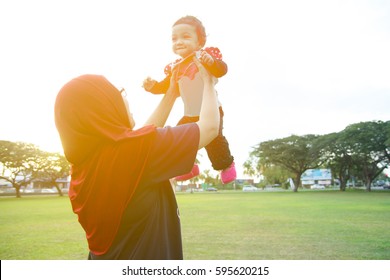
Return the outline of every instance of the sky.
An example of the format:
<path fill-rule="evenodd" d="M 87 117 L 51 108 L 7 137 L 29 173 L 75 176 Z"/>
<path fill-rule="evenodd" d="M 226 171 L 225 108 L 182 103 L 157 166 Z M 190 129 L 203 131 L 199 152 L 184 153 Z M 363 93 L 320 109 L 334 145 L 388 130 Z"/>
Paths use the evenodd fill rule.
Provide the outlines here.
<path fill-rule="evenodd" d="M 121 0 L 82 0 L 48 1 L 10 0 L 0 2 L 0 140 L 21 141 L 35 144 L 47 151 L 62 152 L 61 144 L 54 122 L 54 102 L 59 89 L 72 78 L 87 73 L 104 75 L 116 86 L 125 88 L 139 129 L 162 98 L 143 91 L 142 82 L 148 75 L 157 80 L 164 78 L 164 66 L 177 58 L 171 51 L 171 26 L 180 16 L 191 15 L 198 17 L 206 27 L 207 39 L 206 46 L 219 47 L 229 68 L 227 75 L 221 78 L 216 87 L 225 113 L 224 134 L 229 142 L 240 177 L 244 177 L 242 167 L 253 147 L 261 142 L 296 135 L 316 134 L 320 135 L 340 131 L 350 124 L 367 121 L 390 119 L 390 2 L 377 0 L 346 1 L 342 0 L 311 1 L 265 0 L 204 1 L 156 0 L 129 1 Z M 183 103 L 178 99 L 166 125 L 175 125 L 183 114 Z M 204 150 L 200 152 L 201 169 L 212 169 Z"/>

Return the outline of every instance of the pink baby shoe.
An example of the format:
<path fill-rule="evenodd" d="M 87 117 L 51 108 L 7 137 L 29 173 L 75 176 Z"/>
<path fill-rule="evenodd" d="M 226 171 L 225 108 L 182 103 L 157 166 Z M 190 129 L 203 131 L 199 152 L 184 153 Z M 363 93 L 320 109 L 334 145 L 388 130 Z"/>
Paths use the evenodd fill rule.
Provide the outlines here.
<path fill-rule="evenodd" d="M 190 179 L 194 177 L 199 175 L 200 173 L 199 168 L 200 167 L 196 164 L 195 163 L 191 171 L 192 172 L 190 172 L 186 174 L 175 177 L 175 180 L 178 181 L 185 181 Z"/>
<path fill-rule="evenodd" d="M 223 184 L 226 184 L 231 182 L 235 180 L 237 176 L 235 167 L 235 163 L 233 161 L 232 163 L 228 168 L 224 169 L 221 173 L 221 180 Z"/>

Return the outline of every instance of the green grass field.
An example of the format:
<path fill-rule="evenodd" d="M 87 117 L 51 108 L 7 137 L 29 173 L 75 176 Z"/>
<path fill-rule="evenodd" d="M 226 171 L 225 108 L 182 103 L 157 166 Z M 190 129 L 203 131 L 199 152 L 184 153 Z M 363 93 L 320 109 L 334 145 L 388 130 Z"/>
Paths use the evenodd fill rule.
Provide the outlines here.
<path fill-rule="evenodd" d="M 215 193 L 178 193 L 177 198 L 181 214 L 184 257 L 188 260 L 344 260 L 390 260 L 390 192 L 339 191 L 269 192 L 248 193 L 228 191 Z M 77 217 L 72 212 L 68 197 L 24 197 L 20 199 L 12 198 L 0 198 L 0 260 L 47 260 L 51 259 L 66 260 L 86 259 L 88 250 L 83 231 L 77 221 Z"/>

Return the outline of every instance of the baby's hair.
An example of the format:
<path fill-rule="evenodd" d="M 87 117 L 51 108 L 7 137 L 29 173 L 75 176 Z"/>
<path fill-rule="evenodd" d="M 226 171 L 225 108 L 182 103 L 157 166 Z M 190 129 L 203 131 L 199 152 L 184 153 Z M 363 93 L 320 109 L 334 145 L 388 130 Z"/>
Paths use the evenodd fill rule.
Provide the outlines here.
<path fill-rule="evenodd" d="M 206 35 L 205 28 L 200 20 L 193 16 L 191 16 L 187 15 L 187 16 L 181 18 L 174 23 L 173 26 L 180 24 L 188 24 L 194 26 L 196 30 L 197 36 L 198 34 L 199 43 L 202 47 L 205 45 L 206 41 Z"/>

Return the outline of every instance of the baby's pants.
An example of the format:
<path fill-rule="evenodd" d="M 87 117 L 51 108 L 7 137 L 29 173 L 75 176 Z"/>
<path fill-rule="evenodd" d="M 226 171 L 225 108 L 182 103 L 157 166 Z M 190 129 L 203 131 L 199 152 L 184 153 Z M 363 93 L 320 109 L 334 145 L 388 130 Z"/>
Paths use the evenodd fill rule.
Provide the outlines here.
<path fill-rule="evenodd" d="M 210 143 L 205 147 L 206 151 L 214 169 L 217 170 L 223 170 L 229 167 L 234 160 L 234 158 L 231 154 L 229 147 L 229 144 L 226 138 L 222 133 L 223 127 L 223 119 L 224 113 L 221 106 L 219 107 L 220 117 L 220 124 L 218 136 Z M 178 125 L 182 124 L 189 123 L 197 122 L 199 120 L 199 116 L 195 117 L 184 116 L 179 122 Z"/>

